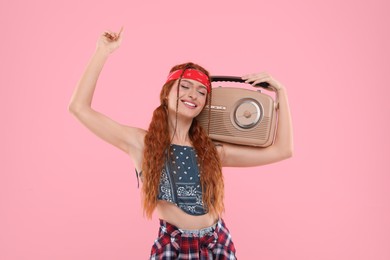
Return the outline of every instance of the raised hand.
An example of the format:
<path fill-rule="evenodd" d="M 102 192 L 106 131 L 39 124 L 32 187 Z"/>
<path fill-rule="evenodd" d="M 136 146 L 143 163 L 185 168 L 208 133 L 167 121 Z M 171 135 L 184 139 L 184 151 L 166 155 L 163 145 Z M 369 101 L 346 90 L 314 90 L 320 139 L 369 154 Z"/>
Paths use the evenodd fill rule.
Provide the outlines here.
<path fill-rule="evenodd" d="M 111 53 L 119 47 L 121 43 L 122 39 L 123 26 L 118 33 L 109 31 L 105 31 L 99 38 L 97 42 L 97 49 L 100 50 L 104 51 L 108 53 Z"/>

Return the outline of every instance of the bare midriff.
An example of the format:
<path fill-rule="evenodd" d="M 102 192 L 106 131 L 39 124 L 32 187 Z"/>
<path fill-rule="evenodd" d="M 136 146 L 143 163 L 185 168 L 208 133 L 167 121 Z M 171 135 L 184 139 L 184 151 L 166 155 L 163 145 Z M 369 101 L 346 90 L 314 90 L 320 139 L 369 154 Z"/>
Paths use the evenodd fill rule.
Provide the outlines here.
<path fill-rule="evenodd" d="M 218 217 L 210 213 L 198 216 L 188 214 L 172 203 L 158 199 L 157 208 L 158 217 L 177 227 L 181 229 L 194 230 L 202 229 L 214 225 L 218 221 Z"/>

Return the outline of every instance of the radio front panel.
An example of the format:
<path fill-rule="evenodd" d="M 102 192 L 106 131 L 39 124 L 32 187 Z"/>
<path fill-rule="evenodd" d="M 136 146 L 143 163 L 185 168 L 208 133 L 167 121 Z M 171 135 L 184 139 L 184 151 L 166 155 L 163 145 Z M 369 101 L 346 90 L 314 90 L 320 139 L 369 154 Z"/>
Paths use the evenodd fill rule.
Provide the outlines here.
<path fill-rule="evenodd" d="M 270 96 L 259 92 L 241 88 L 218 87 L 213 89 L 212 94 L 211 114 L 209 135 L 213 139 L 219 141 L 244 145 L 265 147 L 272 144 L 274 137 L 276 122 L 276 115 L 274 101 Z M 207 132 L 209 118 L 209 108 L 207 105 L 197 119 Z"/>

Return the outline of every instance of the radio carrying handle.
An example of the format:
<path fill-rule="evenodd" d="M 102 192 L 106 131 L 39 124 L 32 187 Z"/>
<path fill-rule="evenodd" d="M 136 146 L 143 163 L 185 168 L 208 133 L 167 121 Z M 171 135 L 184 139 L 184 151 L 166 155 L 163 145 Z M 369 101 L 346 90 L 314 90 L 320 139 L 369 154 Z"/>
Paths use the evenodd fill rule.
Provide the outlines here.
<path fill-rule="evenodd" d="M 211 76 L 210 78 L 211 82 L 228 81 L 232 82 L 247 83 L 241 77 L 233 76 Z M 274 89 L 274 88 L 269 86 L 271 85 L 267 82 L 261 82 L 253 86 L 257 86 L 262 87 L 268 89 Z M 275 110 L 278 110 L 279 108 L 279 95 L 278 91 L 275 91 Z"/>
<path fill-rule="evenodd" d="M 246 83 L 245 80 L 241 79 L 240 77 L 232 76 L 211 76 L 211 80 L 212 82 L 219 81 L 229 81 L 233 82 Z M 269 87 L 269 83 L 265 82 L 262 82 L 257 84 L 254 86 L 264 87 L 262 88 L 267 88 Z"/>

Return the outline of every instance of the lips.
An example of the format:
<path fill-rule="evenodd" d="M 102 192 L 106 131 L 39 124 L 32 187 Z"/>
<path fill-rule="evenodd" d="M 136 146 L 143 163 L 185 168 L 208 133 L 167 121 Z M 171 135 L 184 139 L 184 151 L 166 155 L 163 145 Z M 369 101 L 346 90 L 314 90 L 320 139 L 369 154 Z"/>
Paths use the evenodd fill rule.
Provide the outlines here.
<path fill-rule="evenodd" d="M 197 106 L 195 103 L 184 100 L 182 100 L 183 104 L 187 107 L 191 109 L 195 109 Z"/>

